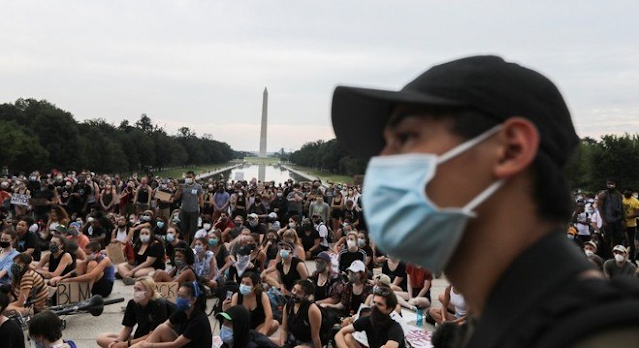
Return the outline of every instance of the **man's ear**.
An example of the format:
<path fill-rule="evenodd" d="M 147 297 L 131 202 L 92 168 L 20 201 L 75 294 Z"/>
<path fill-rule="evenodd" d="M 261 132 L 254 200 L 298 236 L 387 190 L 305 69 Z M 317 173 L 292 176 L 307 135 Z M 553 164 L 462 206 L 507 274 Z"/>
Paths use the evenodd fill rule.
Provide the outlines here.
<path fill-rule="evenodd" d="M 529 120 L 522 117 L 511 117 L 502 124 L 502 128 L 498 134 L 500 145 L 498 163 L 494 168 L 493 172 L 496 177 L 501 179 L 511 177 L 527 170 L 537 155 L 539 147 L 539 133 L 536 126 Z"/>

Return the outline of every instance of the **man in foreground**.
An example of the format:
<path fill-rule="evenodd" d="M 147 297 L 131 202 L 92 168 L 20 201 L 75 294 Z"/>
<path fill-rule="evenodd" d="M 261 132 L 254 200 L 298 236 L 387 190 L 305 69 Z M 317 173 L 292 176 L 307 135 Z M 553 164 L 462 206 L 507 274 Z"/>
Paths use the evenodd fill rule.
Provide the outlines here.
<path fill-rule="evenodd" d="M 579 347 L 588 344 L 620 347 L 635 346 L 639 339 L 639 287 L 635 280 L 626 278 L 610 282 L 588 262 L 582 251 L 566 239 L 564 230 L 572 212 L 572 203 L 568 184 L 562 172 L 579 140 L 575 132 L 568 109 L 555 85 L 539 73 L 493 56 L 476 56 L 453 61 L 433 67 L 397 92 L 338 86 L 333 97 L 332 118 L 338 143 L 358 155 L 373 156 L 367 168 L 362 199 L 371 236 L 377 247 L 391 255 L 427 268 L 434 273 L 444 271 L 451 282 L 465 297 L 471 316 L 469 322 L 452 346 L 487 347 Z"/>

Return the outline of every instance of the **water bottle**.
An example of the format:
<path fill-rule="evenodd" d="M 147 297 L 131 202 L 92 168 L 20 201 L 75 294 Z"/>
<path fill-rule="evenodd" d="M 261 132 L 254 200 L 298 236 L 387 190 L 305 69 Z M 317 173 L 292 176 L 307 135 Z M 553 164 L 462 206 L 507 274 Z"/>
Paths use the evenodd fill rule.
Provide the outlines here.
<path fill-rule="evenodd" d="M 416 314 L 417 315 L 416 322 L 416 326 L 421 327 L 423 326 L 423 313 L 421 308 L 419 307 L 417 307 Z"/>

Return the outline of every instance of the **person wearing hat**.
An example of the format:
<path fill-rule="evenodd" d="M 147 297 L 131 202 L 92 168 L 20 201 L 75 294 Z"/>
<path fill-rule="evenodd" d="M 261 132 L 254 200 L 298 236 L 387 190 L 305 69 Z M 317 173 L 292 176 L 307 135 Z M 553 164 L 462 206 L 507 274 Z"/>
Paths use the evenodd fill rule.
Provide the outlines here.
<path fill-rule="evenodd" d="M 372 292 L 373 288 L 367 281 L 367 275 L 366 268 L 363 262 L 359 260 L 354 260 L 346 270 L 347 274 L 345 283 L 342 287 L 340 302 L 335 304 L 327 303 L 320 304 L 321 307 L 334 309 L 340 312 L 343 317 L 351 316 L 357 312 L 361 304 L 363 304 L 367 298 Z"/>
<path fill-rule="evenodd" d="M 342 282 L 339 276 L 333 272 L 332 263 L 332 258 L 328 253 L 323 251 L 318 254 L 315 258 L 315 270 L 309 278 L 314 285 L 313 300 L 319 305 L 323 303 L 336 304 L 340 301 Z"/>
<path fill-rule="evenodd" d="M 353 155 L 374 156 L 368 164 L 363 185 L 363 206 L 371 238 L 379 248 L 391 255 L 424 267 L 436 274 L 444 271 L 450 282 L 464 294 L 472 322 L 461 338 L 468 347 L 514 346 L 526 341 L 526 346 L 568 346 L 581 340 L 606 339 L 604 346 L 612 346 L 639 333 L 639 300 L 628 300 L 628 320 L 613 318 L 590 320 L 580 312 L 556 307 L 573 300 L 575 293 L 590 295 L 580 310 L 592 310 L 592 287 L 607 287 L 621 294 L 631 291 L 607 282 L 565 236 L 565 224 L 572 215 L 572 199 L 568 183 L 562 171 L 579 142 L 568 108 L 555 85 L 540 73 L 495 56 L 474 56 L 451 61 L 432 67 L 398 91 L 392 91 L 340 86 L 335 89 L 332 106 L 332 121 L 337 141 Z M 553 325 L 545 325 L 550 306 L 553 313 L 566 313 L 564 319 L 552 318 Z M 597 304 L 605 309 L 622 300 L 620 296 Z M 565 328 L 574 321 L 581 324 Z M 524 292 L 527 301 L 520 301 Z M 598 313 L 614 312 L 601 309 Z"/>
<path fill-rule="evenodd" d="M 628 249 L 622 245 L 615 245 L 612 250 L 613 255 L 613 259 L 609 259 L 604 263 L 603 268 L 604 273 L 607 277 L 612 278 L 625 275 L 628 276 L 635 276 L 637 269 L 635 265 L 628 261 Z"/>
<path fill-rule="evenodd" d="M 602 259 L 597 253 L 598 248 L 596 243 L 592 241 L 587 241 L 586 243 L 585 241 L 583 248 L 585 253 L 588 258 L 588 260 L 594 264 L 600 272 L 603 272 L 603 261 Z"/>
<path fill-rule="evenodd" d="M 256 331 L 250 329 L 250 316 L 248 310 L 243 305 L 237 305 L 229 308 L 224 311 L 217 314 L 216 318 L 220 323 L 220 329 L 219 336 L 223 343 L 220 348 L 243 348 L 266 347 L 277 347 L 269 338 Z"/>
<path fill-rule="evenodd" d="M 278 243 L 279 251 L 279 255 L 282 261 L 276 264 L 276 272 L 271 273 L 277 275 L 277 281 L 280 285 L 280 289 L 284 295 L 289 294 L 297 280 L 308 278 L 308 271 L 304 262 L 295 256 L 295 251 L 296 249 L 294 245 L 284 240 Z M 264 272 L 268 273 L 266 270 Z"/>

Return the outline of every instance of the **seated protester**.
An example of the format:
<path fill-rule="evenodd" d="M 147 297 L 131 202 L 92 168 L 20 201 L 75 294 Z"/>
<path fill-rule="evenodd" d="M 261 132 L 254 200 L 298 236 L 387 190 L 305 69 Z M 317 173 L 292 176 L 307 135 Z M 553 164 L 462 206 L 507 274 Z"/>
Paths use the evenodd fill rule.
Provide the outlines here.
<path fill-rule="evenodd" d="M 372 269 L 376 267 L 373 261 L 373 257 L 374 253 L 369 241 L 368 235 L 365 230 L 359 229 L 358 232 L 358 241 L 357 239 L 358 247 L 366 253 L 366 256 L 364 262 L 368 270 L 372 272 Z"/>
<path fill-rule="evenodd" d="M 276 332 L 279 327 L 279 323 L 273 319 L 273 313 L 269 297 L 263 290 L 259 274 L 254 272 L 247 272 L 242 275 L 238 293 L 234 294 L 230 300 L 225 300 L 222 307 L 225 311 L 230 307 L 238 305 L 242 305 L 247 308 L 250 314 L 250 328 L 266 336 L 269 336 Z"/>
<path fill-rule="evenodd" d="M 161 298 L 159 294 L 156 290 L 156 285 L 152 278 L 148 276 L 137 278 L 133 288 L 133 299 L 129 300 L 125 310 L 122 322 L 123 327 L 120 333 L 103 333 L 99 334 L 96 340 L 97 344 L 103 348 L 126 348 L 147 338 L 152 331 L 159 325 L 165 322 L 175 310 L 175 305 Z M 137 325 L 135 332 L 133 334 L 133 328 Z"/>
<path fill-rule="evenodd" d="M 122 277 L 125 285 L 134 285 L 134 278 L 140 277 L 146 275 L 156 270 L 165 270 L 165 265 L 164 261 L 165 257 L 165 251 L 162 242 L 155 238 L 149 228 L 143 228 L 140 232 L 140 236 L 139 241 L 135 243 L 134 247 L 135 255 L 135 265 L 124 262 L 117 265 L 118 274 Z"/>
<path fill-rule="evenodd" d="M 180 283 L 187 282 L 192 282 L 196 280 L 195 272 L 193 268 L 195 261 L 195 256 L 191 249 L 175 249 L 175 266 L 168 272 L 161 270 L 156 271 L 153 276 L 154 282 L 176 282 Z"/>
<path fill-rule="evenodd" d="M 320 330 L 322 322 L 322 314 L 319 308 L 310 298 L 314 292 L 314 285 L 308 280 L 299 280 L 294 286 L 291 291 L 292 301 L 286 304 L 283 309 L 282 326 L 280 333 L 279 345 L 286 347 L 307 347 L 322 348 L 322 343 L 320 337 Z"/>
<path fill-rule="evenodd" d="M 207 239 L 203 238 L 198 238 L 193 242 L 195 243 L 194 250 L 194 266 L 195 274 L 198 280 L 203 283 L 203 285 L 212 289 L 217 287 L 217 282 L 218 272 L 216 260 L 213 252 L 207 249 L 208 243 Z"/>
<path fill-rule="evenodd" d="M 240 277 L 245 271 L 251 271 L 259 274 L 262 270 L 262 265 L 265 263 L 266 255 L 261 249 L 257 247 L 257 241 L 260 237 L 255 234 L 250 235 L 244 235 L 240 237 L 242 246 L 234 256 L 235 262 L 229 269 L 229 279 L 239 283 Z"/>
<path fill-rule="evenodd" d="M 221 348 L 228 348 L 232 347 L 239 348 L 275 347 L 275 344 L 267 337 L 249 328 L 250 317 L 247 309 L 241 305 L 237 305 L 227 309 L 223 312 L 218 313 L 216 317 L 220 322 L 220 330 L 219 335 L 222 342 Z"/>
<path fill-rule="evenodd" d="M 258 193 L 255 197 L 254 202 L 250 207 L 248 213 L 249 211 L 249 224 L 253 216 L 256 216 L 258 219 L 258 224 L 255 224 L 254 228 L 259 225 L 265 226 L 266 219 L 268 216 L 269 211 L 265 204 L 264 200 L 261 194 Z M 260 233 L 255 231 L 251 231 L 254 233 Z M 262 236 L 265 234 L 261 234 Z"/>
<path fill-rule="evenodd" d="M 16 232 L 9 228 L 1 232 L 0 233 L 0 289 L 4 288 L 9 289 L 11 282 L 11 268 L 13 264 L 13 259 L 20 253 L 12 247 L 17 243 L 18 238 Z"/>
<path fill-rule="evenodd" d="M 365 262 L 367 256 L 365 251 L 359 247 L 357 243 L 358 237 L 358 233 L 353 231 L 348 233 L 346 237 L 346 243 L 347 247 L 343 249 L 338 253 L 339 267 L 340 272 L 345 272 L 352 263 L 357 260 Z"/>
<path fill-rule="evenodd" d="M 222 212 L 221 211 L 220 216 L 216 222 L 215 223 L 213 227 L 214 230 L 220 230 L 222 235 L 224 235 L 229 234 L 234 227 L 235 227 L 234 222 L 234 221 L 229 218 L 229 214 L 226 212 Z"/>
<path fill-rule="evenodd" d="M 377 274 L 373 276 L 372 280 L 373 288 L 373 293 L 367 297 L 364 304 L 369 307 L 373 306 L 374 293 L 380 289 L 384 291 L 393 291 L 390 286 L 391 282 L 389 276 L 384 274 Z M 398 304 L 395 308 L 395 312 L 400 315 L 401 315 L 402 306 Z"/>
<path fill-rule="evenodd" d="M 166 218 L 160 215 L 158 215 L 155 219 L 155 224 L 153 228 L 153 234 L 163 239 L 166 234 L 168 226 L 166 222 Z"/>
<path fill-rule="evenodd" d="M 115 267 L 107 256 L 101 253 L 101 245 L 97 242 L 91 242 L 86 246 L 85 251 L 87 256 L 86 260 L 78 263 L 75 271 L 50 279 L 49 284 L 54 286 L 59 282 L 88 282 L 91 289 L 91 295 L 100 295 L 107 298 L 111 293 L 113 288 L 113 284 L 115 280 Z"/>
<path fill-rule="evenodd" d="M 193 248 L 194 246 L 193 242 L 197 238 L 208 238 L 209 234 L 212 230 L 212 223 L 211 216 L 209 215 L 204 215 L 202 218 L 202 228 L 195 232 L 193 241 L 190 247 Z"/>
<path fill-rule="evenodd" d="M 275 261 L 277 257 L 279 249 L 278 248 L 279 237 L 276 230 L 273 229 L 269 229 L 266 235 L 266 237 L 263 241 L 261 249 L 266 253 L 266 259 L 264 269 L 268 268 L 275 265 Z"/>
<path fill-rule="evenodd" d="M 392 283 L 390 285 L 393 291 L 407 291 L 407 280 L 406 267 L 405 263 L 396 258 L 389 256 L 384 256 L 383 259 L 385 260 L 382 265 L 382 273 L 388 275 L 390 278 Z"/>
<path fill-rule="evenodd" d="M 357 331 L 364 331 L 366 334 L 369 348 L 390 347 L 394 347 L 405 348 L 405 337 L 401 325 L 390 317 L 390 315 L 397 305 L 396 297 L 394 293 L 387 288 L 377 288 L 373 295 L 373 304 L 370 316 L 361 317 L 351 324 L 344 327 L 335 335 L 335 340 L 338 347 L 361 347 L 361 344 L 356 341 L 352 334 Z"/>
<path fill-rule="evenodd" d="M 326 303 L 321 303 L 320 307 L 336 309 L 341 312 L 342 316 L 351 316 L 357 312 L 360 306 L 372 292 L 372 286 L 368 284 L 366 276 L 366 270 L 362 261 L 356 260 L 347 268 L 348 274 L 348 283 L 343 288 L 342 294 L 340 302 L 336 304 Z"/>
<path fill-rule="evenodd" d="M 171 263 L 171 265 L 175 265 L 175 249 L 188 249 L 189 245 L 185 241 L 181 239 L 181 233 L 179 227 L 173 224 L 167 228 L 167 232 L 165 238 L 166 244 L 165 242 L 166 253 Z"/>
<path fill-rule="evenodd" d="M 298 236 L 298 232 L 293 229 L 287 229 L 282 235 L 282 240 L 291 244 L 295 246 L 295 250 L 294 255 L 301 260 L 304 261 L 306 260 L 306 253 Z M 279 262 L 280 260 L 276 260 Z"/>
<path fill-rule="evenodd" d="M 309 278 L 314 286 L 313 300 L 317 305 L 324 303 L 336 304 L 340 302 L 343 283 L 340 276 L 336 274 L 332 271 L 332 263 L 330 255 L 323 251 L 316 256 L 315 261 L 316 269 Z"/>
<path fill-rule="evenodd" d="M 8 306 L 6 311 L 15 311 L 25 315 L 29 309 L 23 306 L 29 298 L 33 303 L 33 308 L 36 313 L 45 309 L 49 291 L 43 279 L 40 275 L 30 268 L 30 265 L 33 260 L 30 254 L 24 253 L 20 253 L 14 257 L 11 269 L 12 277 L 11 298 L 13 301 Z M 33 293 L 35 288 L 35 294 Z"/>
<path fill-rule="evenodd" d="M 74 270 L 75 268 L 75 263 L 73 257 L 67 250 L 67 244 L 65 240 L 58 236 L 52 236 L 48 248 L 50 252 L 41 259 L 36 267 L 36 271 L 45 279 L 50 279 L 54 277 L 64 275 Z"/>
<path fill-rule="evenodd" d="M 116 220 L 116 226 L 111 233 L 111 237 L 110 242 L 113 243 L 120 243 L 123 249 L 127 243 L 132 242 L 129 233 L 129 229 L 127 225 L 126 216 L 119 216 Z"/>
<path fill-rule="evenodd" d="M 445 322 L 452 322 L 459 325 L 463 325 L 466 321 L 468 314 L 464 297 L 454 286 L 450 285 L 445 288 L 444 293 L 440 295 L 441 308 L 436 308 L 432 307 L 428 310 L 428 314 L 426 318 L 426 321 L 434 325 L 436 324 L 440 325 Z"/>
<path fill-rule="evenodd" d="M 212 332 L 209 320 L 206 314 L 206 300 L 203 287 L 196 282 L 181 284 L 178 291 L 176 303 L 177 309 L 169 318 L 165 323 L 161 324 L 151 333 L 147 339 L 139 342 L 131 346 L 137 348 L 171 346 L 169 347 L 212 348 Z M 171 343 L 170 345 L 160 343 Z"/>
<path fill-rule="evenodd" d="M 342 225 L 342 228 L 337 230 L 336 233 L 336 238 L 339 238 L 338 239 L 333 246 L 333 250 L 335 253 L 339 253 L 343 248 L 345 248 L 346 243 L 347 235 L 352 232 L 357 232 L 357 231 L 351 224 L 349 220 L 345 220 Z"/>
<path fill-rule="evenodd" d="M 622 245 L 616 245 L 612 250 L 613 256 L 614 254 L 614 259 L 607 260 L 604 264 L 603 267 L 604 274 L 609 278 L 613 278 L 619 276 L 635 276 L 637 268 L 632 262 L 628 261 L 628 250 Z"/>
<path fill-rule="evenodd" d="M 40 250 L 38 244 L 38 239 L 37 235 L 38 229 L 37 225 L 32 223 L 34 222 L 28 217 L 21 217 L 18 221 L 16 228 L 16 232 L 18 236 L 18 240 L 16 250 L 21 253 L 25 253 L 32 256 L 33 260 L 40 261 Z"/>
<path fill-rule="evenodd" d="M 154 214 L 152 210 L 146 210 L 137 217 L 134 213 L 129 216 L 129 224 L 130 230 L 129 238 L 133 243 L 137 243 L 139 239 L 139 235 L 142 229 L 147 228 L 152 231 L 154 228 Z"/>
<path fill-rule="evenodd" d="M 430 271 L 422 267 L 411 264 L 406 264 L 407 280 L 407 292 L 401 291 L 396 292 L 398 298 L 398 302 L 404 307 L 414 311 L 418 308 L 426 308 L 430 306 L 431 300 L 430 290 L 433 278 Z"/>
<path fill-rule="evenodd" d="M 217 267 L 219 268 L 218 277 L 223 277 L 226 271 L 231 267 L 233 260 L 230 255 L 225 245 L 222 241 L 222 234 L 218 231 L 214 231 L 208 240 L 208 250 L 213 252 L 216 262 Z"/>
<path fill-rule="evenodd" d="M 222 237 L 225 243 L 227 243 L 237 238 L 241 233 L 244 228 L 244 220 L 243 216 L 237 214 L 233 220 L 234 227 L 226 234 L 222 230 Z"/>
<path fill-rule="evenodd" d="M 266 232 L 266 226 L 264 223 L 260 222 L 259 215 L 255 213 L 250 213 L 247 217 L 244 227 L 249 229 L 251 234 L 258 234 L 260 243 L 263 239 Z M 266 216 L 266 214 L 263 215 Z"/>
<path fill-rule="evenodd" d="M 584 251 L 589 261 L 593 263 L 597 268 L 600 272 L 603 272 L 603 260 L 596 254 L 597 252 L 597 244 L 591 241 L 588 241 L 584 243 Z"/>
<path fill-rule="evenodd" d="M 298 234 L 298 238 L 299 238 L 305 252 L 305 258 L 310 260 L 314 258 L 321 251 L 321 238 L 318 231 L 314 227 L 310 220 L 305 217 L 302 222 L 302 228 Z"/>
<path fill-rule="evenodd" d="M 288 224 L 285 226 L 281 226 L 283 227 L 279 230 L 278 231 L 278 236 L 279 234 L 282 238 L 283 237 L 283 233 L 289 230 L 293 230 L 297 232 L 299 226 L 298 221 L 299 221 L 299 217 L 297 215 L 293 215 L 288 218 Z"/>
<path fill-rule="evenodd" d="M 89 238 L 81 232 L 81 228 L 82 224 L 77 222 L 72 222 L 74 223 L 69 224 L 68 231 L 61 231 L 59 226 L 57 230 L 63 233 L 67 233 L 67 240 L 75 242 L 79 247 L 80 249 L 84 249 L 89 242 Z"/>
<path fill-rule="evenodd" d="M 3 345 L 7 347 L 24 348 L 25 346 L 23 331 L 21 326 L 18 321 L 8 317 L 3 314 L 9 303 L 9 296 L 7 293 L 0 291 L 0 338 L 2 339 Z"/>
<path fill-rule="evenodd" d="M 321 240 L 320 243 L 320 247 L 321 251 L 326 251 L 330 249 L 329 242 L 329 230 L 327 226 L 324 221 L 320 218 L 319 214 L 314 214 L 312 217 L 312 221 L 314 229 L 318 232 Z"/>
<path fill-rule="evenodd" d="M 106 228 L 102 227 L 101 222 L 99 219 L 89 216 L 82 230 L 84 235 L 88 237 L 90 242 L 98 242 L 104 249 L 106 246 L 106 239 L 107 233 Z"/>
<path fill-rule="evenodd" d="M 36 347 L 57 348 L 76 348 L 77 346 L 72 340 L 62 340 L 62 333 L 63 321 L 55 314 L 51 310 L 46 310 L 37 314 L 29 321 L 29 335 Z"/>
<path fill-rule="evenodd" d="M 352 200 L 348 200 L 348 197 L 345 203 L 345 207 L 342 211 L 342 217 L 341 215 L 342 220 L 346 220 L 350 222 L 350 224 L 354 229 L 358 228 L 358 227 L 360 220 L 360 214 L 358 211 L 356 206 Z"/>
<path fill-rule="evenodd" d="M 303 279 L 307 279 L 308 273 L 305 263 L 301 260 L 293 255 L 294 246 L 292 244 L 282 240 L 278 245 L 280 249 L 279 254 L 282 261 L 276 265 L 276 280 L 280 285 L 280 289 L 283 295 L 288 295 L 292 289 L 296 281 Z"/>

